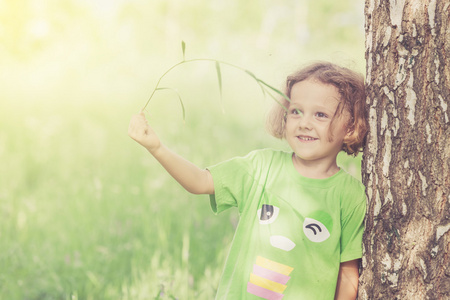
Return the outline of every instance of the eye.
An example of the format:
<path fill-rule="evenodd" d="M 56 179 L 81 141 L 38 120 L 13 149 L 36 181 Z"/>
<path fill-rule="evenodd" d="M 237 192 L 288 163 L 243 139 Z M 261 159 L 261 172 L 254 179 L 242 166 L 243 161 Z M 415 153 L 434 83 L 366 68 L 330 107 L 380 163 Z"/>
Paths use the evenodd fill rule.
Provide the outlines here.
<path fill-rule="evenodd" d="M 296 108 L 292 108 L 294 109 L 290 109 L 289 114 L 289 115 L 298 116 L 302 115 L 302 112 L 298 109 Z"/>
<path fill-rule="evenodd" d="M 307 218 L 306 217 L 303 226 L 303 231 L 307 238 L 313 242 L 322 242 L 329 238 L 330 237 L 330 233 L 326 226 L 318 220 Z"/>
<path fill-rule="evenodd" d="M 260 224 L 269 224 L 274 222 L 278 216 L 279 212 L 279 208 L 272 205 L 264 204 L 261 209 L 258 209 L 257 214 L 259 221 Z"/>
<path fill-rule="evenodd" d="M 318 118 L 328 118 L 328 115 L 322 112 L 317 112 L 316 115 Z"/>

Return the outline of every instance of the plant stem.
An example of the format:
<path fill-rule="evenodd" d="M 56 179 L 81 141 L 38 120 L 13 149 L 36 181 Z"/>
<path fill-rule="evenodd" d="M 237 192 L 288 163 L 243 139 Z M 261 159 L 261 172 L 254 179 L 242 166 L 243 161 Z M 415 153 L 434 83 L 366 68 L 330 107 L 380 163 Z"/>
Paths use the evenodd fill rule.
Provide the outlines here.
<path fill-rule="evenodd" d="M 290 99 L 281 91 L 268 84 L 254 75 L 253 73 L 245 69 L 233 64 L 227 62 L 214 59 L 202 58 L 198 58 L 196 59 L 184 60 L 174 65 L 167 70 L 159 79 L 148 100 L 144 106 L 141 111 L 144 111 L 157 90 L 160 89 L 159 85 L 161 81 L 170 71 L 179 66 L 183 64 L 194 62 L 201 61 L 215 62 L 217 64 L 221 64 L 229 66 L 245 72 L 250 76 L 255 79 L 255 81 L 259 84 L 262 89 L 263 93 L 265 93 L 265 87 L 272 91 L 277 93 L 277 94 L 285 99 L 290 103 Z M 288 109 L 282 105 L 271 93 L 267 93 L 286 110 Z M 219 84 L 221 89 L 221 81 Z M 181 97 L 180 100 L 181 102 Z"/>
<path fill-rule="evenodd" d="M 160 82 L 170 71 L 179 66 L 183 64 L 199 61 L 207 61 L 214 62 L 230 66 L 238 69 L 243 71 L 247 71 L 242 68 L 236 65 L 226 62 L 213 59 L 199 58 L 200 59 L 196 59 L 184 60 L 178 63 L 177 63 L 168 69 L 159 79 L 148 100 L 142 109 L 142 111 L 144 111 L 157 90 L 158 90 Z"/>

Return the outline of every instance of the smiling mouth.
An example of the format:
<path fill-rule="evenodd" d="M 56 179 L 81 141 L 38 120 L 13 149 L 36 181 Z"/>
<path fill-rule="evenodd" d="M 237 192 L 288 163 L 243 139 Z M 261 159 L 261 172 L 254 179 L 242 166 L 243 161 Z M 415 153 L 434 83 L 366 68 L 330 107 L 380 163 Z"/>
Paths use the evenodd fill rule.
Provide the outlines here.
<path fill-rule="evenodd" d="M 314 141 L 319 139 L 307 136 L 297 136 L 297 138 L 301 141 L 306 141 L 310 142 L 308 141 Z"/>

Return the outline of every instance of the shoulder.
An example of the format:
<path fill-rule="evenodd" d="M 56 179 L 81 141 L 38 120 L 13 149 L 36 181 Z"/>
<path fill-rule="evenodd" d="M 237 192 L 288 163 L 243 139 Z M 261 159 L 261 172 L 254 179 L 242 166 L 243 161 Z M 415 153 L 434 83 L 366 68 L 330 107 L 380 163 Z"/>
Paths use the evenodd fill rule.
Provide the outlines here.
<path fill-rule="evenodd" d="M 264 148 L 266 149 L 261 149 L 255 150 L 246 155 L 246 158 L 254 160 L 259 160 L 264 161 L 276 159 L 282 159 L 288 155 L 291 155 L 287 152 L 281 151 L 268 148 Z"/>
<path fill-rule="evenodd" d="M 341 208 L 343 207 L 349 209 L 353 209 L 356 207 L 361 206 L 365 208 L 366 202 L 366 198 L 365 187 L 362 182 L 355 178 L 351 175 L 345 171 L 343 171 L 338 185 L 340 190 L 341 198 Z"/>
<path fill-rule="evenodd" d="M 365 191 L 365 187 L 360 180 L 357 179 L 344 170 L 342 170 L 342 173 L 340 177 L 340 185 L 343 189 L 344 190 L 349 191 L 353 191 L 359 193 L 364 193 Z"/>
<path fill-rule="evenodd" d="M 291 154 L 287 152 L 266 148 L 268 149 L 261 149 L 253 151 L 246 155 L 243 159 L 255 169 L 266 169 L 270 168 L 271 169 L 284 166 L 283 165 L 287 159 Z"/>
<path fill-rule="evenodd" d="M 210 171 L 218 168 L 230 170 L 232 172 L 243 172 L 252 173 L 258 170 L 262 171 L 270 168 L 275 165 L 281 165 L 282 163 L 290 154 L 286 152 L 270 149 L 258 149 L 251 152 L 244 156 L 238 156 L 227 160 L 215 165 L 208 168 Z"/>
<path fill-rule="evenodd" d="M 247 155 L 243 156 L 238 156 L 230 159 L 225 162 L 232 161 L 236 161 L 247 162 L 253 164 L 263 164 L 275 161 L 281 161 L 285 159 L 286 157 L 290 155 L 288 152 L 266 148 L 267 149 L 260 149 L 249 152 Z"/>

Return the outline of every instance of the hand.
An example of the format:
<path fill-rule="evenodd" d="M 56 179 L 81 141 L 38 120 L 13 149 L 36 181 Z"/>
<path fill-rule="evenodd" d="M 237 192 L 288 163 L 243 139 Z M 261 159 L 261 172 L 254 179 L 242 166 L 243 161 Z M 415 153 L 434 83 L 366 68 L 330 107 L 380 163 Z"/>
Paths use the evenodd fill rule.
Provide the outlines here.
<path fill-rule="evenodd" d="M 154 131 L 148 124 L 143 111 L 140 114 L 134 115 L 131 119 L 128 131 L 129 136 L 145 147 L 168 172 L 172 177 L 176 180 L 188 191 L 195 194 L 214 194 L 214 185 L 212 177 L 209 171 L 205 169 L 201 169 L 187 160 L 173 152 L 162 144 Z"/>
<path fill-rule="evenodd" d="M 146 148 L 151 154 L 161 147 L 161 143 L 158 137 L 152 128 L 149 126 L 143 111 L 139 112 L 141 113 L 135 115 L 131 118 L 128 130 L 128 135 L 133 139 Z"/>

